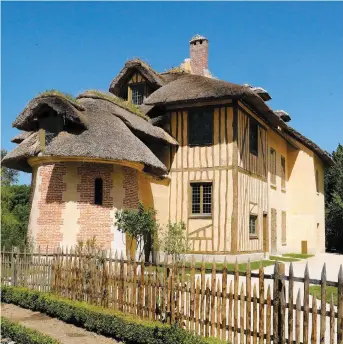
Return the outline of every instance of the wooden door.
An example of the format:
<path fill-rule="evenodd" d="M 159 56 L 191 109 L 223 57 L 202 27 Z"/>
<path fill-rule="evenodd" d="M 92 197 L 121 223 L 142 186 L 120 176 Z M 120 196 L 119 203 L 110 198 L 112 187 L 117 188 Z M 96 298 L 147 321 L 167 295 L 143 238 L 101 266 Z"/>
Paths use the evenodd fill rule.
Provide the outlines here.
<path fill-rule="evenodd" d="M 268 254 L 269 248 L 269 244 L 268 227 L 268 218 L 267 214 L 263 214 L 263 249 L 265 257 L 267 252 Z"/>
<path fill-rule="evenodd" d="M 277 213 L 276 209 L 272 208 L 271 211 L 271 252 L 272 254 L 276 254 L 277 252 Z"/>

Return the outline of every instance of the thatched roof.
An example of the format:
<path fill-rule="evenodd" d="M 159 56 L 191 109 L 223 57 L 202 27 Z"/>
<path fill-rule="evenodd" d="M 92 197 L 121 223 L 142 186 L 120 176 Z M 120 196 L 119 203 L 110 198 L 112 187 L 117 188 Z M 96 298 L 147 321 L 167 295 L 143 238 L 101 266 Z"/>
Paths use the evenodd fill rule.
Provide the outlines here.
<path fill-rule="evenodd" d="M 87 97 L 95 99 L 100 99 L 107 100 L 116 105 L 140 117 L 141 117 L 147 121 L 149 120 L 149 117 L 144 114 L 141 110 L 140 106 L 133 104 L 132 103 L 117 96 L 109 92 L 105 92 L 97 90 L 87 90 L 78 95 L 77 98 L 78 99 L 82 98 Z"/>
<path fill-rule="evenodd" d="M 238 99 L 256 111 L 266 122 L 270 124 L 272 128 L 280 128 L 283 132 L 288 134 L 296 140 L 300 142 L 316 153 L 324 162 L 330 165 L 332 162 L 330 155 L 319 147 L 313 142 L 289 126 L 284 122 L 291 118 L 285 111 L 273 111 L 250 85 L 243 86 L 227 82 L 220 80 L 197 75 L 193 75 L 185 73 L 159 89 L 152 94 L 145 100 L 145 104 L 150 105 L 156 105 L 161 106 L 179 104 L 188 104 L 205 101 L 224 99 Z"/>
<path fill-rule="evenodd" d="M 118 95 L 121 87 L 127 80 L 130 75 L 129 70 L 134 69 L 138 70 L 153 86 L 160 87 L 164 85 L 164 81 L 160 75 L 155 71 L 147 63 L 137 58 L 136 59 L 130 60 L 126 62 L 124 67 L 119 73 L 112 81 L 110 85 L 109 91 L 114 94 Z"/>
<path fill-rule="evenodd" d="M 31 131 L 37 130 L 37 119 L 46 112 L 46 109 L 49 108 L 53 109 L 59 116 L 64 116 L 67 122 L 71 122 L 82 128 L 88 128 L 88 122 L 86 117 L 83 112 L 84 112 L 83 107 L 77 104 L 58 94 L 52 95 L 54 94 L 43 94 L 33 98 L 19 115 L 13 123 L 12 126 L 22 130 Z"/>
<path fill-rule="evenodd" d="M 178 142 L 166 132 L 162 129 L 154 126 L 149 122 L 141 117 L 128 111 L 118 104 L 115 103 L 113 99 L 107 97 L 106 95 L 102 96 L 100 92 L 94 95 L 94 91 L 88 92 L 86 91 L 78 96 L 77 99 L 89 98 L 98 99 L 112 102 L 112 113 L 118 117 L 130 128 L 139 136 L 141 135 L 144 137 L 146 136 L 151 139 L 159 140 L 163 141 L 168 144 L 174 145 L 178 145 Z M 110 96 L 117 98 L 113 94 L 109 94 Z"/>
<path fill-rule="evenodd" d="M 26 160 L 30 157 L 35 156 L 39 153 L 40 149 L 39 140 L 39 136 L 38 132 L 32 132 L 28 137 L 23 140 L 20 144 L 11 151 L 6 154 L 2 161 L 2 164 L 7 167 L 26 172 L 31 172 L 31 167 Z"/>
<path fill-rule="evenodd" d="M 238 99 L 249 104 L 263 115 L 264 119 L 271 124 L 274 125 L 283 127 L 284 123 L 268 106 L 257 93 L 256 93 L 249 87 L 231 83 L 213 78 L 210 78 L 198 75 L 194 75 L 185 73 L 166 85 L 157 90 L 146 99 L 144 103 L 150 105 L 158 105 L 189 104 L 204 101 L 227 99 Z"/>
<path fill-rule="evenodd" d="M 30 131 L 24 131 L 22 132 L 16 136 L 11 139 L 11 142 L 19 144 L 20 143 L 23 141 L 34 132 Z"/>
<path fill-rule="evenodd" d="M 317 154 L 317 155 L 326 165 L 331 166 L 335 163 L 333 161 L 331 156 L 327 151 L 323 150 L 311 140 L 304 136 L 293 128 L 287 125 L 287 126 L 284 130 L 287 134 L 294 138 L 299 142 Z"/>
<path fill-rule="evenodd" d="M 167 169 L 164 165 L 153 153 L 143 141 L 136 135 L 136 131 L 140 131 L 141 134 L 146 136 L 144 142 L 149 141 L 148 137 L 157 140 L 162 140 L 167 143 L 172 139 L 174 145 L 177 142 L 160 128 L 155 127 L 151 124 L 143 119 L 113 103 L 105 99 L 100 99 L 93 96 L 87 97 L 85 94 L 77 99 L 79 105 L 85 109 L 83 113 L 89 124 L 87 129 L 76 133 L 64 131 L 60 132 L 46 147 L 45 152 L 40 152 L 40 156 L 76 157 L 95 158 L 99 158 L 110 162 L 121 161 L 136 162 L 144 164 L 146 172 L 156 175 L 163 175 L 167 173 Z M 27 162 L 27 158 L 38 154 L 39 145 L 38 140 L 38 132 L 34 132 L 30 137 L 26 139 L 3 159 L 3 165 L 28 172 L 31 170 Z"/>

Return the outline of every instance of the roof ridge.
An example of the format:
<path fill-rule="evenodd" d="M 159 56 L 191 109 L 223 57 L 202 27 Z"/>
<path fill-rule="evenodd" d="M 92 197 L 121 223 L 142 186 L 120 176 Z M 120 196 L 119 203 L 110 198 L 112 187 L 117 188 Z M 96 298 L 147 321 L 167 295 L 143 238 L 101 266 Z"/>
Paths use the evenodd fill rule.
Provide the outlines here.
<path fill-rule="evenodd" d="M 131 103 L 111 93 L 106 93 L 101 91 L 95 90 L 86 90 L 78 95 L 75 99 L 85 98 L 89 98 L 105 100 L 110 102 L 115 105 L 120 107 L 125 110 L 147 121 L 149 121 L 149 117 L 142 113 L 138 107 Z"/>
<path fill-rule="evenodd" d="M 82 105 L 77 103 L 77 99 L 72 96 L 72 95 L 68 93 L 64 93 L 60 91 L 56 90 L 48 90 L 40 93 L 36 96 L 30 100 L 30 102 L 35 99 L 51 97 L 56 97 L 67 101 L 72 105 L 78 110 L 81 111 L 85 111 L 85 109 Z"/>

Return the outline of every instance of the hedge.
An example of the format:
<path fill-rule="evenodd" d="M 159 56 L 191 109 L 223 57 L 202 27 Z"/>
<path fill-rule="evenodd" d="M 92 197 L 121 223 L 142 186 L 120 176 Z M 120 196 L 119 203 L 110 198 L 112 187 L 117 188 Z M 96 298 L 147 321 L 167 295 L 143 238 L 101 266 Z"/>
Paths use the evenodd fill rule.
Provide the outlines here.
<path fill-rule="evenodd" d="M 20 323 L 13 322 L 7 318 L 2 316 L 1 319 L 1 338 L 8 338 L 13 341 L 17 344 L 61 344 L 60 342 L 54 339 L 35 330 L 26 327 L 19 324 Z"/>
<path fill-rule="evenodd" d="M 177 325 L 169 326 L 156 321 L 143 320 L 131 314 L 125 314 L 115 310 L 95 306 L 84 302 L 72 301 L 52 294 L 44 293 L 23 288 L 2 286 L 1 300 L 6 303 L 11 303 L 31 310 L 40 312 L 99 334 L 110 337 L 130 343 L 145 344 L 214 344 L 227 343 L 212 337 L 206 338 L 194 335 L 184 330 Z"/>

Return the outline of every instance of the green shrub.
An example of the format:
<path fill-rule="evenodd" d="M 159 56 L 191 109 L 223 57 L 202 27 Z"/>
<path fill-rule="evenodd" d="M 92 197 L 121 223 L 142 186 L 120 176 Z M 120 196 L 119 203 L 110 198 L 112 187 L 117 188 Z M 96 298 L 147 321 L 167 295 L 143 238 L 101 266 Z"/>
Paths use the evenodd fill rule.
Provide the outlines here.
<path fill-rule="evenodd" d="M 5 317 L 1 317 L 1 334 L 2 338 L 9 338 L 17 344 L 60 344 L 60 342 L 54 339 L 39 332 L 26 327 L 19 324 L 11 321 Z"/>
<path fill-rule="evenodd" d="M 156 321 L 143 320 L 131 314 L 125 314 L 115 310 L 98 307 L 82 302 L 73 301 L 56 296 L 52 294 L 42 293 L 22 288 L 12 287 L 2 287 L 1 300 L 6 303 L 12 303 L 31 310 L 38 311 L 59 319 L 65 322 L 73 324 L 99 334 L 122 340 L 128 343 L 157 344 L 214 344 L 225 343 L 214 338 L 203 338 L 192 334 L 175 325 L 169 326 Z"/>
<path fill-rule="evenodd" d="M 162 250 L 168 255 L 172 255 L 174 259 L 179 260 L 181 255 L 186 253 L 190 248 L 187 240 L 186 229 L 184 222 L 180 222 L 176 223 L 168 222 L 165 230 L 162 234 L 160 240 L 160 246 Z"/>

